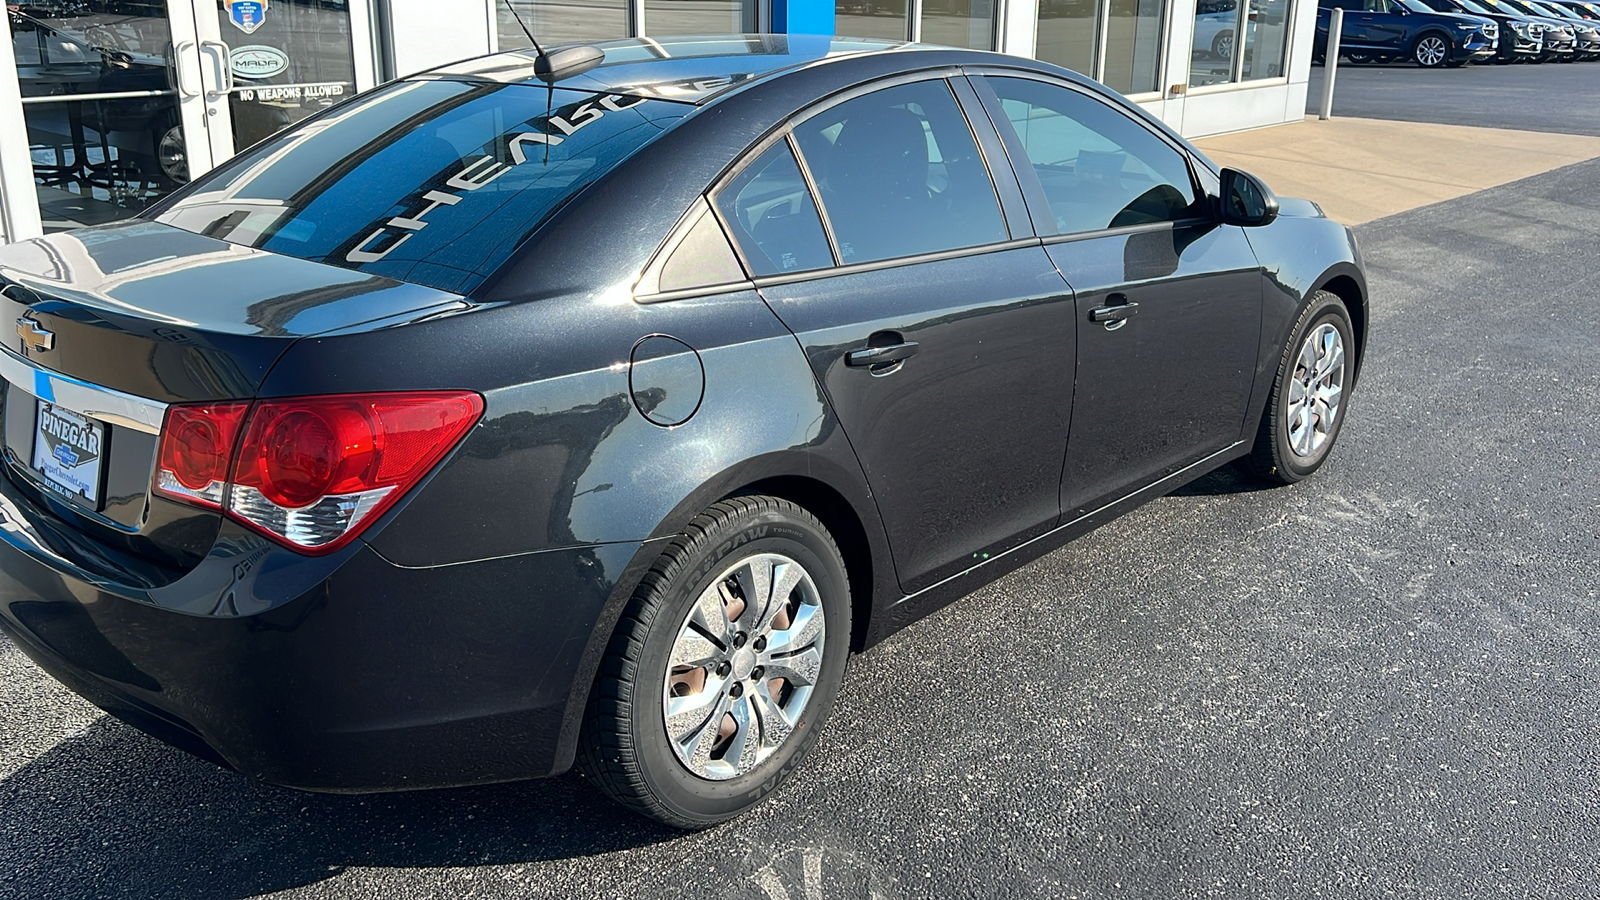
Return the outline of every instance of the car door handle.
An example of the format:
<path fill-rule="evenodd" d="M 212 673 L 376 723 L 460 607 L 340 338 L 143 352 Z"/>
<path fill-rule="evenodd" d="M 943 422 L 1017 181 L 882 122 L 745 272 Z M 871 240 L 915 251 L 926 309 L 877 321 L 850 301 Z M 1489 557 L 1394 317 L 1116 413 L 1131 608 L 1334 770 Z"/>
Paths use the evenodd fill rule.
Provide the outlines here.
<path fill-rule="evenodd" d="M 845 359 L 846 365 L 852 367 L 867 367 L 899 362 L 916 354 L 920 350 L 917 342 L 903 342 L 887 346 L 861 348 L 847 352 Z"/>
<path fill-rule="evenodd" d="M 1107 323 L 1119 323 L 1136 314 L 1139 304 L 1135 302 L 1127 302 L 1120 304 L 1095 308 L 1090 311 L 1090 320 L 1094 322 Z"/>

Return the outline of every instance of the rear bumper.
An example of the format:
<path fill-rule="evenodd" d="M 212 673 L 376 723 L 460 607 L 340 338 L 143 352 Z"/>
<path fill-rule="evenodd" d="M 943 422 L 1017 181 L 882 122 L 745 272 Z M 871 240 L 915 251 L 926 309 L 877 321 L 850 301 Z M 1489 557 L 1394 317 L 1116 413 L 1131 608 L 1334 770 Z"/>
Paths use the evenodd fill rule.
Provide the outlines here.
<path fill-rule="evenodd" d="M 98 706 L 167 742 L 270 783 L 317 791 L 367 791 L 449 786 L 545 776 L 569 767 L 588 679 L 598 652 L 597 628 L 618 575 L 637 553 L 639 544 L 607 544 L 427 569 L 397 567 L 360 542 L 332 559 L 309 561 L 331 569 L 307 580 L 307 559 L 240 534 L 219 539 L 231 577 L 218 580 L 212 559 L 158 591 L 123 590 L 52 557 L 29 520 L 43 514 L 0 483 L 0 625 L 39 666 Z"/>

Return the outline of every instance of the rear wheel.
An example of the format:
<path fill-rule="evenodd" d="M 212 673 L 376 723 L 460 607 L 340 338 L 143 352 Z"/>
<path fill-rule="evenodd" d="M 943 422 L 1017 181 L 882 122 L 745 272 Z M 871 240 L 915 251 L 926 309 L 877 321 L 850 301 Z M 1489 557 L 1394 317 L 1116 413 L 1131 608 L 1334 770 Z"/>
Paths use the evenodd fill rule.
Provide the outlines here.
<path fill-rule="evenodd" d="M 1282 484 L 1295 483 L 1313 474 L 1324 463 L 1339 433 L 1347 404 L 1347 391 L 1354 368 L 1354 340 L 1348 312 L 1341 298 L 1327 291 L 1318 291 L 1307 305 L 1282 353 L 1271 395 L 1258 432 L 1256 445 L 1244 464 L 1258 476 Z"/>
<path fill-rule="evenodd" d="M 703 828 L 734 817 L 758 803 L 792 773 L 815 742 L 841 683 L 851 635 L 851 607 L 847 578 L 840 552 L 824 527 L 807 511 L 783 499 L 748 495 L 723 501 L 703 512 L 668 547 L 643 580 L 612 641 L 588 710 L 579 761 L 584 773 L 619 804 L 676 828 Z"/>
<path fill-rule="evenodd" d="M 1450 60 L 1450 44 L 1441 35 L 1429 33 L 1422 36 L 1413 47 L 1412 58 L 1419 65 L 1425 67 L 1440 67 Z"/>

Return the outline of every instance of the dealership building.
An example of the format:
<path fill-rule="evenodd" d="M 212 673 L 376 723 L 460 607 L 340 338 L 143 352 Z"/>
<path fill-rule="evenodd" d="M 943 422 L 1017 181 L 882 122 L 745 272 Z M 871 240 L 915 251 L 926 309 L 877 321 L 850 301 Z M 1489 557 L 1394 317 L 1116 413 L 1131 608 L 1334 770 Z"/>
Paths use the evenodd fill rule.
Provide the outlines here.
<path fill-rule="evenodd" d="M 9 3 L 4 27 L 12 52 L 0 62 L 0 241 L 128 218 L 245 147 L 362 89 L 456 59 L 529 46 L 519 18 L 543 44 L 643 38 L 613 52 L 664 56 L 726 51 L 730 45 L 652 38 L 763 31 L 780 37 L 743 39 L 755 49 L 768 42 L 831 34 L 917 41 L 989 50 L 1050 61 L 1098 79 L 1191 138 L 1300 120 L 1305 109 L 1317 5 L 1309 0 L 512 0 L 348 0 L 23 0 Z"/>

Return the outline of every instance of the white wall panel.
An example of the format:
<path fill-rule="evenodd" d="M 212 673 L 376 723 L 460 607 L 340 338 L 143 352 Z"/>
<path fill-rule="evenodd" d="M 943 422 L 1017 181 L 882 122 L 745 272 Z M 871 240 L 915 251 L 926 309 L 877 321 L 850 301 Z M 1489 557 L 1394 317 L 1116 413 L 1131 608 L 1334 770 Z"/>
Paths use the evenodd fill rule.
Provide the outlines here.
<path fill-rule="evenodd" d="M 489 41 L 493 23 L 488 20 L 488 8 L 482 0 L 391 0 L 382 5 L 387 18 L 394 77 L 401 77 L 457 60 L 491 53 Z"/>

